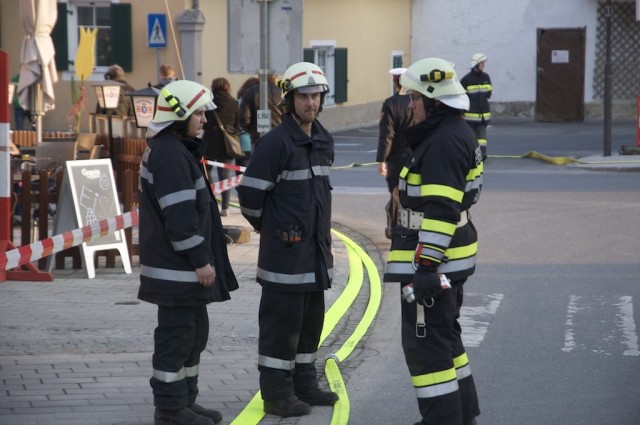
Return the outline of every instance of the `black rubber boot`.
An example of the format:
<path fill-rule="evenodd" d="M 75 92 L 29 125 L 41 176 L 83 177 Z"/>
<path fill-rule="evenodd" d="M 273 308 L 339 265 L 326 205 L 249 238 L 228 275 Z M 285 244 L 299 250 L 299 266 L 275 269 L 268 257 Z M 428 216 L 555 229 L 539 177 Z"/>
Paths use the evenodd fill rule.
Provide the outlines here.
<path fill-rule="evenodd" d="M 215 425 L 222 421 L 222 414 L 218 411 L 212 409 L 208 409 L 195 403 L 192 404 L 187 407 L 194 412 L 202 416 L 209 418 L 214 421 Z"/>
<path fill-rule="evenodd" d="M 288 417 L 303 416 L 309 414 L 311 411 L 311 406 L 305 402 L 301 401 L 295 396 L 292 395 L 286 398 L 274 400 L 264 400 L 264 409 L 265 413 L 274 414 L 283 417 Z"/>
<path fill-rule="evenodd" d="M 316 405 L 329 406 L 333 405 L 338 401 L 339 397 L 336 393 L 329 391 L 324 391 L 319 388 L 315 388 L 315 389 L 297 394 L 296 395 L 299 399 L 311 405 Z"/>
<path fill-rule="evenodd" d="M 204 416 L 202 416 L 187 408 L 183 408 L 179 410 L 163 410 L 156 408 L 154 416 L 154 425 L 214 425 L 214 422 L 210 419 Z"/>

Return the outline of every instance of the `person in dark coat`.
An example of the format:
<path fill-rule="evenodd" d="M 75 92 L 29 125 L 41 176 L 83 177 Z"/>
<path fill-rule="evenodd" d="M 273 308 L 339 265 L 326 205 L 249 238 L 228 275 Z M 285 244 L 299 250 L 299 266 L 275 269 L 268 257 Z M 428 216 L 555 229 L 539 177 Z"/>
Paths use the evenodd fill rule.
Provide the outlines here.
<path fill-rule="evenodd" d="M 157 324 L 154 335 L 153 374 L 150 380 L 155 406 L 154 425 L 211 425 L 222 420 L 220 412 L 202 407 L 196 403 L 200 357 L 208 342 L 209 326 L 207 304 L 231 299 L 229 293 L 239 287 L 230 264 L 226 246 L 226 240 L 216 202 L 212 194 L 209 181 L 200 163 L 204 146 L 199 136 L 206 121 L 204 110 L 215 108 L 211 91 L 205 87 L 192 81 L 183 80 L 170 83 L 160 91 L 156 113 L 148 129 L 148 146 L 144 153 L 140 169 L 139 226 L 140 284 L 138 295 L 139 299 L 158 305 Z"/>
<path fill-rule="evenodd" d="M 385 208 L 387 217 L 387 225 L 385 229 L 385 236 L 391 240 L 391 230 L 398 222 L 399 197 L 398 193 L 399 175 L 411 152 L 403 132 L 413 124 L 413 115 L 409 107 L 409 97 L 405 92 L 399 82 L 400 77 L 406 68 L 393 68 L 388 72 L 393 76 L 394 94 L 383 102 L 380 114 L 379 129 L 379 136 L 376 160 L 379 164 L 378 169 L 380 175 L 385 177 L 390 195 L 390 199 Z"/>
<path fill-rule="evenodd" d="M 233 158 L 227 154 L 225 146 L 224 137 L 213 110 L 204 112 L 207 122 L 204 127 L 204 132 L 203 139 L 206 145 L 204 155 L 205 159 L 230 164 L 233 162 Z M 213 80 L 211 87 L 217 107 L 215 111 L 223 125 L 235 128 L 239 108 L 237 100 L 231 95 L 231 89 L 229 81 L 225 78 L 220 77 Z M 222 181 L 230 178 L 230 169 L 208 165 L 210 180 L 214 180 L 212 173 L 214 167 L 217 171 L 218 180 Z M 221 195 L 221 208 L 220 215 L 227 217 L 230 197 L 230 190 L 224 190 Z"/>
<path fill-rule="evenodd" d="M 248 130 L 253 147 L 261 135 L 257 130 L 257 113 L 260 109 L 260 84 L 248 88 L 242 98 L 239 116 L 239 125 L 247 131 Z M 275 74 L 270 74 L 268 80 L 268 95 L 267 104 L 268 108 L 271 112 L 271 128 L 274 128 L 282 122 L 282 111 L 280 106 L 282 91 L 275 83 L 277 78 Z"/>

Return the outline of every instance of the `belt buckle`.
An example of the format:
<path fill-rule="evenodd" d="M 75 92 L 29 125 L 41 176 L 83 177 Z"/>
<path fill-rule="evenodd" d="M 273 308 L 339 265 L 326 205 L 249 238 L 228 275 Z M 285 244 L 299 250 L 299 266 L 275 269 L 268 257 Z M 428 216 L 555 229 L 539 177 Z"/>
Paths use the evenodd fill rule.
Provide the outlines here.
<path fill-rule="evenodd" d="M 410 220 L 410 213 L 413 212 L 409 209 L 404 209 L 403 207 L 400 212 L 400 223 L 402 227 L 409 228 Z"/>

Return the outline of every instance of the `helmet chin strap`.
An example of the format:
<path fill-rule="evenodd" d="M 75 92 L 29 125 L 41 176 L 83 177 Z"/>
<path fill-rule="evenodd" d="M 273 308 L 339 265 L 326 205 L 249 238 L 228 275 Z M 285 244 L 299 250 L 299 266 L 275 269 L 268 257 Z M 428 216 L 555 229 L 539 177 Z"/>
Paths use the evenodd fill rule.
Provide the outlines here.
<path fill-rule="evenodd" d="M 423 100 L 423 104 L 425 111 L 427 117 L 428 117 L 435 113 L 437 109 L 437 104 L 435 100 L 427 97 L 427 96 L 422 95 Z"/>

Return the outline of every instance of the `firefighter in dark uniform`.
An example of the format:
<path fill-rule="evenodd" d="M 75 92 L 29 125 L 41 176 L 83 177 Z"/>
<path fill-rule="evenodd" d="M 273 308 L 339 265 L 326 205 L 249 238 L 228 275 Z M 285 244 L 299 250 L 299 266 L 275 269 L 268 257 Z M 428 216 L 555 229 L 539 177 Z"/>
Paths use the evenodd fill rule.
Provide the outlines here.
<path fill-rule="evenodd" d="M 409 92 L 415 125 L 404 131 L 413 153 L 400 174 L 400 225 L 393 229 L 391 250 L 385 267 L 384 282 L 401 282 L 402 341 L 405 357 L 415 390 L 422 419 L 417 425 L 472 425 L 479 414 L 477 395 L 467 356 L 461 338 L 461 329 L 458 320 L 463 299 L 463 287 L 466 280 L 474 272 L 477 248 L 477 233 L 469 217 L 469 208 L 478 201 L 482 182 L 483 167 L 481 151 L 473 132 L 463 119 L 462 112 L 468 108 L 469 100 L 450 63 L 440 58 L 426 58 L 410 66 L 401 78 L 401 83 Z M 412 289 L 413 296 L 406 296 Z"/>
<path fill-rule="evenodd" d="M 397 224 L 397 218 L 399 202 L 398 195 L 398 188 L 399 174 L 410 154 L 410 150 L 403 133 L 405 129 L 411 126 L 413 119 L 409 106 L 409 99 L 399 82 L 399 78 L 406 68 L 393 68 L 388 72 L 393 76 L 394 94 L 384 101 L 381 109 L 379 125 L 379 136 L 376 160 L 379 164 L 378 169 L 380 175 L 385 177 L 390 195 L 390 200 L 385 207 L 387 218 L 387 226 L 385 230 L 385 236 L 390 240 L 392 227 Z"/>
<path fill-rule="evenodd" d="M 323 327 L 325 306 L 324 291 L 331 286 L 333 267 L 330 230 L 331 210 L 331 191 L 329 172 L 334 159 L 334 145 L 332 135 L 316 120 L 329 87 L 324 72 L 313 63 L 299 62 L 288 68 L 279 84 L 283 91 L 283 104 L 286 110 L 282 123 L 258 140 L 249 165 L 237 190 L 242 213 L 260 235 L 260 241 L 256 280 L 263 287 L 259 309 L 259 379 L 265 412 L 285 417 L 310 414 L 311 405 L 332 405 L 339 399 L 336 393 L 320 389 L 315 366 L 315 358 Z"/>
<path fill-rule="evenodd" d="M 231 299 L 228 292 L 238 288 L 237 280 L 230 266 L 224 233 L 216 202 L 200 162 L 205 145 L 199 137 L 206 122 L 204 111 L 215 108 L 211 91 L 198 83 L 183 80 L 167 84 L 160 92 L 157 110 L 148 130 L 148 146 L 143 156 L 140 172 L 139 212 L 140 216 L 139 230 L 140 278 L 139 298 L 158 305 L 158 324 L 154 334 L 153 375 L 150 380 L 155 404 L 154 425 L 211 425 L 222 420 L 221 412 L 203 407 L 195 403 L 198 393 L 198 371 L 201 352 L 206 348 L 209 332 L 208 303 Z"/>
<path fill-rule="evenodd" d="M 464 117 L 474 131 L 483 153 L 483 159 L 487 158 L 487 148 L 486 129 L 490 121 L 491 117 L 489 102 L 492 92 L 492 86 L 490 76 L 484 71 L 485 63 L 488 57 L 482 53 L 475 53 L 470 60 L 471 71 L 464 76 L 460 81 L 462 85 L 466 90 L 470 101 L 470 106 L 468 111 L 464 112 Z"/>

